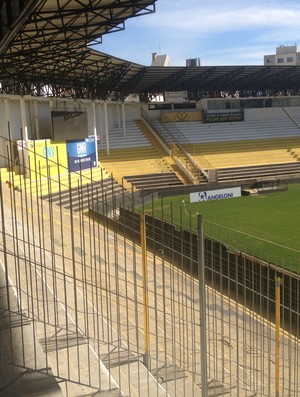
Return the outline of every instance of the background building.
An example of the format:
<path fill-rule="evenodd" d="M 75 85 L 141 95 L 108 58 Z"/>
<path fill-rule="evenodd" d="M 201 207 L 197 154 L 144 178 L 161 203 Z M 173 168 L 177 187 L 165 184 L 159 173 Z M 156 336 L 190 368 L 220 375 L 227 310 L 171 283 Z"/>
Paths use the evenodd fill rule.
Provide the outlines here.
<path fill-rule="evenodd" d="M 169 57 L 170 56 L 166 54 L 164 55 L 157 55 L 157 53 L 152 53 L 152 61 L 151 66 L 169 66 L 170 62 Z"/>
<path fill-rule="evenodd" d="M 282 45 L 276 48 L 276 54 L 270 55 L 265 55 L 264 58 L 264 64 L 265 66 L 272 65 L 299 65 L 300 63 L 300 53 L 296 44 L 295 45 L 287 46 Z"/>
<path fill-rule="evenodd" d="M 192 59 L 186 59 L 186 67 L 197 67 L 201 66 L 201 63 L 200 58 L 194 58 Z"/>

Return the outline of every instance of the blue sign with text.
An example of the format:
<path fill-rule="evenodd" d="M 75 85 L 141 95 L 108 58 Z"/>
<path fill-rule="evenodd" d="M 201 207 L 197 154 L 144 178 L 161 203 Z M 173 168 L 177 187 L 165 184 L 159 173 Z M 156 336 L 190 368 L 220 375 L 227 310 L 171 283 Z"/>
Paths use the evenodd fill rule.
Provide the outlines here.
<path fill-rule="evenodd" d="M 97 167 L 96 152 L 96 144 L 95 137 L 89 137 L 89 138 L 77 140 L 66 140 L 67 146 L 68 160 L 69 168 L 69 172 L 78 171 L 88 169 L 92 167 Z"/>

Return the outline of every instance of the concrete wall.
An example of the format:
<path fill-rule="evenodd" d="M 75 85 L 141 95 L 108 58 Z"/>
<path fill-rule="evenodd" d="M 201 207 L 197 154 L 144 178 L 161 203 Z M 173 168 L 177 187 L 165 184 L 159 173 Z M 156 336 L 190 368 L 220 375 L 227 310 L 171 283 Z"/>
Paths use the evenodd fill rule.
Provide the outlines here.
<path fill-rule="evenodd" d="M 23 120 L 23 125 L 26 123 L 29 139 L 54 139 L 58 141 L 70 139 L 84 138 L 90 135 L 94 134 L 94 123 L 93 106 L 92 101 L 88 100 L 59 99 L 55 98 L 34 97 L 24 96 L 26 120 Z M 0 167 L 7 166 L 6 156 L 7 158 L 7 152 L 5 139 L 9 139 L 8 126 L 9 121 L 11 139 L 16 140 L 22 139 L 22 121 L 20 101 L 21 97 L 17 95 L 0 95 L 0 138 L 3 142 L 3 145 L 0 141 Z M 85 110 L 87 113 L 87 130 L 83 137 L 73 133 L 58 133 L 54 138 L 52 129 L 51 116 L 51 110 Z M 108 131 L 118 126 L 122 129 L 123 121 L 123 107 L 121 103 L 117 102 L 106 102 Z M 95 101 L 96 134 L 104 136 L 106 132 L 105 127 L 105 113 L 103 101 Z M 125 115 L 125 121 L 130 121 L 140 118 L 140 109 L 143 104 L 131 102 L 124 105 Z"/>

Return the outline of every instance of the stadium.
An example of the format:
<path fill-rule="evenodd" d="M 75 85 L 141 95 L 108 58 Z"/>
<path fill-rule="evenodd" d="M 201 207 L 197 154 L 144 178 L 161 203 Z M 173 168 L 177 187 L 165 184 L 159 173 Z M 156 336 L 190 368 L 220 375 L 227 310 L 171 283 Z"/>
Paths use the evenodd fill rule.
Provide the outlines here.
<path fill-rule="evenodd" d="M 236 66 L 145 66 L 94 50 L 93 45 L 100 44 L 103 36 L 124 29 L 127 19 L 154 14 L 156 0 L 38 0 L 8 0 L 0 2 L 0 208 L 1 230 L 0 269 L 1 297 L 0 346 L 0 396 L 204 396 L 300 396 L 299 344 L 300 260 L 297 216 L 300 174 L 300 65 Z"/>

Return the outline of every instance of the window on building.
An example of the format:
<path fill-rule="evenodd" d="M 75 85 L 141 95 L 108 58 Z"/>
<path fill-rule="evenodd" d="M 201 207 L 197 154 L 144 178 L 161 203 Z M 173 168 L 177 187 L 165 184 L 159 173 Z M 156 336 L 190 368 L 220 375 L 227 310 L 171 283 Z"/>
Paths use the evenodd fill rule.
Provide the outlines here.
<path fill-rule="evenodd" d="M 280 63 L 284 63 L 284 58 L 278 58 L 277 62 Z"/>
<path fill-rule="evenodd" d="M 293 62 L 293 57 L 287 57 L 287 62 L 289 63 Z"/>

